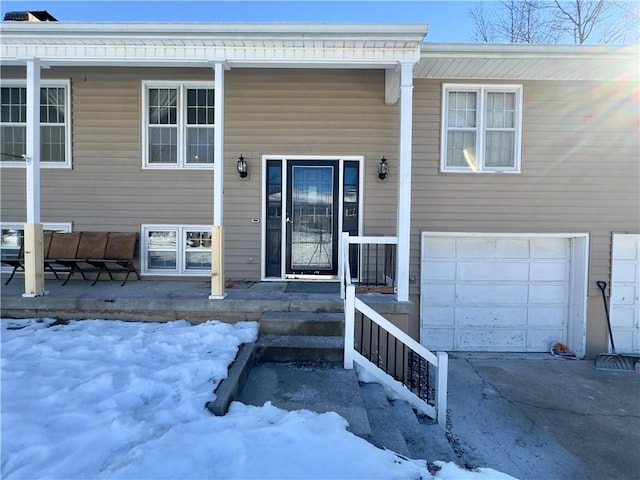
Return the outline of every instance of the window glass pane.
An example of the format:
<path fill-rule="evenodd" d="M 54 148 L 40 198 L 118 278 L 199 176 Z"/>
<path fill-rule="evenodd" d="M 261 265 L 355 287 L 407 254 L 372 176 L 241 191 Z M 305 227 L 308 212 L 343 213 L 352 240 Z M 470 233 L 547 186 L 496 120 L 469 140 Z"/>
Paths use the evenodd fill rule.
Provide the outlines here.
<path fill-rule="evenodd" d="M 447 147 L 446 166 L 451 167 L 469 167 L 476 170 L 476 150 L 475 132 L 459 131 L 449 131 L 447 135 Z"/>
<path fill-rule="evenodd" d="M 203 128 L 196 128 L 192 127 L 187 129 L 187 163 L 193 164 L 204 163 L 214 164 L 213 155 L 214 131 L 211 127 Z"/>
<path fill-rule="evenodd" d="M 0 96 L 0 122 L 5 123 L 26 123 L 26 88 L 22 87 L 1 87 L 2 94 Z"/>
<path fill-rule="evenodd" d="M 177 245 L 176 240 L 177 236 L 176 231 L 147 231 L 147 264 L 149 269 L 168 270 L 177 270 Z"/>
<path fill-rule="evenodd" d="M 491 92 L 487 94 L 487 104 L 486 108 L 487 122 L 487 128 L 514 128 L 515 124 L 515 93 L 511 92 Z"/>
<path fill-rule="evenodd" d="M 448 127 L 471 128 L 475 128 L 477 122 L 476 119 L 476 103 L 477 101 L 475 92 L 449 92 L 448 99 L 449 103 L 448 108 Z"/>
<path fill-rule="evenodd" d="M 175 125 L 177 122 L 177 89 L 169 88 L 159 89 L 161 88 L 151 88 L 149 91 L 149 112 L 148 121 L 150 125 Z"/>
<path fill-rule="evenodd" d="M 1 229 L 1 237 L 0 252 L 2 257 L 7 258 L 18 258 L 20 247 L 23 241 L 23 230 L 19 229 Z"/>
<path fill-rule="evenodd" d="M 213 125 L 213 114 L 214 108 L 213 97 L 213 89 L 187 89 L 187 123 L 190 125 Z"/>
<path fill-rule="evenodd" d="M 149 163 L 161 164 L 162 163 L 168 164 L 177 163 L 177 128 L 173 127 L 149 127 Z"/>
<path fill-rule="evenodd" d="M 513 131 L 490 131 L 486 133 L 485 148 L 485 167 L 514 167 L 514 156 L 515 134 Z"/>
<path fill-rule="evenodd" d="M 185 270 L 211 270 L 211 252 L 212 240 L 210 231 L 199 231 L 185 230 Z"/>
<path fill-rule="evenodd" d="M 47 125 L 41 127 L 41 161 L 50 162 L 65 162 L 65 130 L 63 126 L 45 126 Z"/>
<path fill-rule="evenodd" d="M 9 162 L 24 161 L 22 155 L 26 153 L 26 126 L 2 126 L 0 129 L 0 146 L 1 152 L 0 161 L 11 161 Z"/>

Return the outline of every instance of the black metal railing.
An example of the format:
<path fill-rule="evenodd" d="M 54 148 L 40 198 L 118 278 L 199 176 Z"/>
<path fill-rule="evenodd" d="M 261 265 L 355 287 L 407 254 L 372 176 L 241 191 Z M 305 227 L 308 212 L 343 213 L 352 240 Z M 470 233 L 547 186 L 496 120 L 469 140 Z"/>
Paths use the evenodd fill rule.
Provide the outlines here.
<path fill-rule="evenodd" d="M 365 243 L 357 245 L 358 249 L 357 258 L 361 261 L 357 273 L 357 281 L 353 281 L 357 286 L 366 287 L 389 287 L 392 291 L 396 286 L 395 272 L 396 270 L 396 244 Z"/>
<path fill-rule="evenodd" d="M 435 382 L 436 369 L 431 367 L 430 363 L 410 347 L 390 333 L 383 327 L 369 318 L 364 313 L 357 311 L 355 319 L 355 341 L 354 346 L 355 350 L 380 369 L 392 377 L 415 395 L 430 405 L 435 406 Z"/>

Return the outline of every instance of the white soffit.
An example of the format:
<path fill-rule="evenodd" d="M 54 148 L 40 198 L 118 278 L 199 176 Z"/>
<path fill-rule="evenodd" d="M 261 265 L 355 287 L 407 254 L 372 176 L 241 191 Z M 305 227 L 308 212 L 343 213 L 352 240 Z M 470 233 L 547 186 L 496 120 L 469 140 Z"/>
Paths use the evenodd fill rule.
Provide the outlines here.
<path fill-rule="evenodd" d="M 414 76 L 418 78 L 474 80 L 531 80 L 600 81 L 640 81 L 640 46 L 613 46 L 609 45 L 595 46 L 563 45 L 449 44 L 423 44 L 421 48 L 421 61 L 416 65 Z"/>
<path fill-rule="evenodd" d="M 0 59 L 4 65 L 21 64 L 24 58 L 37 57 L 46 65 L 183 66 L 200 66 L 215 61 L 224 61 L 232 67 L 255 66 L 281 67 L 286 66 L 306 67 L 310 66 L 387 67 L 402 62 L 418 62 L 420 55 L 420 45 L 428 29 L 428 25 L 278 24 L 257 24 L 157 23 L 139 24 L 117 23 L 73 23 L 51 22 L 43 23 L 5 22 L 0 25 Z"/>

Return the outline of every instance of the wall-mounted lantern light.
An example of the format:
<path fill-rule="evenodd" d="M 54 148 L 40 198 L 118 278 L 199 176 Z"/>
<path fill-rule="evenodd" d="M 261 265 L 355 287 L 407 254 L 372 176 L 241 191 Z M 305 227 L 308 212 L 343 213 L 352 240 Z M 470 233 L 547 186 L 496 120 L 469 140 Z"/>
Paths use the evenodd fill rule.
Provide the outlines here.
<path fill-rule="evenodd" d="M 386 158 L 383 156 L 378 165 L 378 177 L 381 181 L 385 179 L 388 172 L 388 166 Z"/>
<path fill-rule="evenodd" d="M 246 178 L 248 174 L 248 169 L 247 164 L 242 154 L 241 154 L 237 162 L 237 170 L 240 177 L 241 178 Z"/>

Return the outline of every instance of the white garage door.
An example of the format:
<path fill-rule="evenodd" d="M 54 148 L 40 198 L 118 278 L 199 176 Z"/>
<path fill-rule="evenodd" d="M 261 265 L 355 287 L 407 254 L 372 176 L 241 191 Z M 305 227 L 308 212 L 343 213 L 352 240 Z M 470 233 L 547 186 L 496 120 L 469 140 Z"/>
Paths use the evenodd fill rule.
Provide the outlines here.
<path fill-rule="evenodd" d="M 571 269 L 571 239 L 566 237 L 522 236 L 446 236 L 424 233 L 422 245 L 421 285 L 421 341 L 428 349 L 454 351 L 509 351 L 532 352 L 548 351 L 554 341 L 568 343 L 568 327 L 570 311 Z"/>
<path fill-rule="evenodd" d="M 640 235 L 633 235 L 613 234 L 612 259 L 611 300 L 610 315 L 616 351 L 630 353 L 640 353 Z"/>

